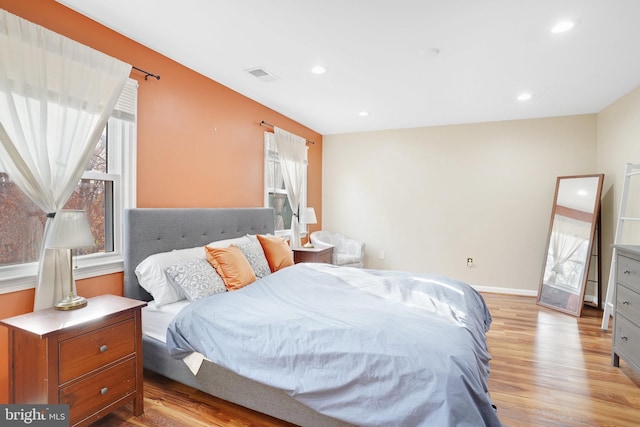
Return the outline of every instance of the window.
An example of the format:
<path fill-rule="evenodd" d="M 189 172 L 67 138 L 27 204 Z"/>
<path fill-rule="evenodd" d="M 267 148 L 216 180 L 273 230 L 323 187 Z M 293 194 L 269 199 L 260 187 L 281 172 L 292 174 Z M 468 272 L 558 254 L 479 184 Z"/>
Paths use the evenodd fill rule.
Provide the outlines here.
<path fill-rule="evenodd" d="M 76 279 L 122 271 L 122 213 L 124 208 L 135 206 L 135 180 L 137 81 L 129 79 L 104 130 L 81 179 L 64 208 L 86 210 L 96 244 L 93 248 L 79 250 L 74 258 L 77 262 Z M 46 218 L 45 213 L 26 197 L 4 172 L 0 164 L 0 290 L 6 292 L 34 286 Z"/>
<path fill-rule="evenodd" d="M 274 208 L 275 212 L 275 231 L 277 235 L 283 235 L 287 236 L 290 234 L 291 220 L 293 214 L 291 206 L 288 200 L 278 154 L 275 148 L 275 134 L 265 131 L 264 148 L 265 163 L 264 168 L 265 172 L 264 181 L 264 206 Z M 304 175 L 303 191 L 300 200 L 300 212 L 306 207 L 307 195 L 307 170 L 305 166 Z M 301 222 L 301 236 L 306 228 Z"/>

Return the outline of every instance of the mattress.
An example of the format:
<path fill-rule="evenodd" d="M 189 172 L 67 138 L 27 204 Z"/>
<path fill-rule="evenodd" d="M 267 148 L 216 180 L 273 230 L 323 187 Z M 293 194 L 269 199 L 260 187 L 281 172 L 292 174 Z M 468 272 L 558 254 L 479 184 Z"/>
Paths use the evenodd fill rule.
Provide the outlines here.
<path fill-rule="evenodd" d="M 173 303 L 157 307 L 155 301 L 150 301 L 147 306 L 142 309 L 142 334 L 166 344 L 166 337 L 167 327 L 176 315 L 185 307 L 189 305 L 189 301 L 183 298 L 183 300 Z"/>

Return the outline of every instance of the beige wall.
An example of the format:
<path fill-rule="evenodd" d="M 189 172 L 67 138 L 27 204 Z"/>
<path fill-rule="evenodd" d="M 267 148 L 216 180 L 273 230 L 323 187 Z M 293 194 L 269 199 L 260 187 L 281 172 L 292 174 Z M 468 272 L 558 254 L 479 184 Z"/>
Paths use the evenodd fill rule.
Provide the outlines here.
<path fill-rule="evenodd" d="M 603 190 L 602 208 L 603 252 L 603 266 L 604 282 L 608 279 L 611 257 L 611 246 L 614 237 L 622 189 L 624 172 L 626 163 L 640 163 L 640 86 L 618 100 L 598 114 L 597 147 L 597 169 L 605 174 L 605 184 Z M 640 217 L 640 175 L 630 181 L 628 203 L 629 209 L 626 214 L 636 217 Z M 622 235 L 623 243 L 640 243 L 640 224 L 625 222 L 625 231 Z"/>
<path fill-rule="evenodd" d="M 557 175 L 597 174 L 597 115 L 583 115 L 567 117 L 421 128 L 325 136 L 323 155 L 323 228 L 339 231 L 366 242 L 366 267 L 392 269 L 443 274 L 468 282 L 481 289 L 535 295 L 539 283 Z M 473 257 L 475 267 L 466 267 L 466 257 Z M 384 260 L 379 259 L 380 251 L 384 251 Z"/>

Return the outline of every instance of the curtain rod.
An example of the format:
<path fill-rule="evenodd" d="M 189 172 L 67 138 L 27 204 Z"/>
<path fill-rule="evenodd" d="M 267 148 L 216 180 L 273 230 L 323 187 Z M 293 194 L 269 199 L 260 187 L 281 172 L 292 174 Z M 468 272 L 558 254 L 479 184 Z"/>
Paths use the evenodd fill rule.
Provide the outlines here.
<path fill-rule="evenodd" d="M 157 79 L 158 80 L 160 80 L 160 75 L 157 75 L 146 71 L 134 66 L 132 66 L 132 68 L 145 74 L 145 80 L 149 79 L 147 78 L 149 77 L 153 77 Z"/>
<path fill-rule="evenodd" d="M 260 126 L 265 126 L 269 127 L 274 128 L 274 125 L 270 124 L 271 123 L 265 122 L 264 120 L 260 122 Z M 306 140 L 306 142 L 311 144 L 315 144 L 315 142 L 308 140 Z"/>

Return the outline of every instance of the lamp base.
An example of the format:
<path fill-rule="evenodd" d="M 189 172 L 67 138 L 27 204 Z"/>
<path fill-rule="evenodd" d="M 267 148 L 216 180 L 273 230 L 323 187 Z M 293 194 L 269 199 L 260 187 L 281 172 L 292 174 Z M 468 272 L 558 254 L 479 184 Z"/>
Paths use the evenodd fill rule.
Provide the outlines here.
<path fill-rule="evenodd" d="M 54 308 L 57 310 L 73 310 L 81 308 L 87 306 L 87 299 L 80 296 L 70 295 L 65 298 L 57 303 Z"/>
<path fill-rule="evenodd" d="M 314 246 L 311 242 L 307 242 L 307 243 L 303 245 L 303 248 L 314 248 Z"/>

